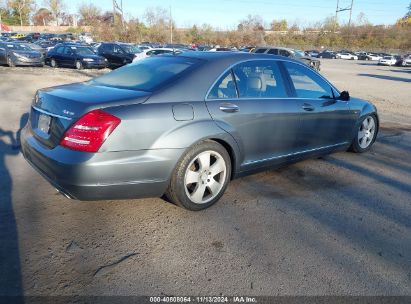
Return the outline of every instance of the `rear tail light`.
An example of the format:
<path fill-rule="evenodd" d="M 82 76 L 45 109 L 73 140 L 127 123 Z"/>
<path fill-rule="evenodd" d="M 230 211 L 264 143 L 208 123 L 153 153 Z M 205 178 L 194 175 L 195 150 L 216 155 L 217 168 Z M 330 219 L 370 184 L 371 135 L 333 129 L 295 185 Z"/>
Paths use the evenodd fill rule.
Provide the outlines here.
<path fill-rule="evenodd" d="M 60 143 L 61 146 L 78 151 L 96 153 L 102 145 L 109 136 L 120 123 L 120 119 L 108 113 L 101 110 L 94 110 L 89 112 L 83 116 L 66 131 Z"/>

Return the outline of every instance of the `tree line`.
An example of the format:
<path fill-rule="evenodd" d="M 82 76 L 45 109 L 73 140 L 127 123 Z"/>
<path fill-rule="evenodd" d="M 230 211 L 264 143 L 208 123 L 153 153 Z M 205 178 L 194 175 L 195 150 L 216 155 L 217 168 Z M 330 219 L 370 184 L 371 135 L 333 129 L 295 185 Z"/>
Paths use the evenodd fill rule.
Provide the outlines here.
<path fill-rule="evenodd" d="M 331 16 L 305 27 L 297 23 L 290 24 L 287 20 L 273 20 L 267 23 L 259 15 L 249 15 L 240 20 L 234 29 L 221 31 L 208 24 L 194 25 L 190 28 L 178 29 L 167 10 L 160 7 L 148 8 L 141 18 L 129 18 L 125 21 L 121 15 L 108 11 L 104 11 L 96 5 L 90 2 L 85 2 L 79 6 L 76 14 L 66 14 L 67 6 L 64 0 L 0 0 L 0 15 L 2 22 L 11 25 L 58 25 L 72 26 L 71 31 L 81 31 L 81 26 L 91 26 L 94 35 L 101 40 L 119 40 L 131 42 L 153 41 L 163 43 L 170 42 L 172 36 L 175 43 L 189 43 L 231 46 L 280 45 L 302 48 L 312 47 L 343 48 L 349 45 L 351 49 L 411 50 L 411 2 L 408 8 L 404 8 L 406 14 L 393 25 L 373 25 L 367 19 L 365 14 L 361 13 L 350 25 L 338 23 L 335 17 Z"/>

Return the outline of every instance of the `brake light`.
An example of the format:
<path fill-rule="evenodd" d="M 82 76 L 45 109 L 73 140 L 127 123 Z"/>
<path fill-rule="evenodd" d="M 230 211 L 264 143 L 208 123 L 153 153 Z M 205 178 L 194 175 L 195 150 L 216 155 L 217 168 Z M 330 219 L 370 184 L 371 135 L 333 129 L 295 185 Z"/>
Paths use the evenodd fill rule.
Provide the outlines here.
<path fill-rule="evenodd" d="M 102 145 L 109 136 L 120 123 L 120 119 L 108 113 L 101 110 L 94 110 L 85 114 L 66 131 L 60 143 L 61 146 L 74 150 L 85 152 L 90 152 L 94 153 L 98 151 Z"/>

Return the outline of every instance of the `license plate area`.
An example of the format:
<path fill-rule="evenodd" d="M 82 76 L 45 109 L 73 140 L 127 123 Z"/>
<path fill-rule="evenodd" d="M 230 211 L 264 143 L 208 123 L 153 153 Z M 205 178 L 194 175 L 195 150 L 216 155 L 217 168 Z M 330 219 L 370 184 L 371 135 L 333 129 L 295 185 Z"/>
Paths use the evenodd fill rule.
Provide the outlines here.
<path fill-rule="evenodd" d="M 49 134 L 51 121 L 51 117 L 47 115 L 40 113 L 39 115 L 38 122 L 37 126 L 38 130 L 45 134 Z"/>

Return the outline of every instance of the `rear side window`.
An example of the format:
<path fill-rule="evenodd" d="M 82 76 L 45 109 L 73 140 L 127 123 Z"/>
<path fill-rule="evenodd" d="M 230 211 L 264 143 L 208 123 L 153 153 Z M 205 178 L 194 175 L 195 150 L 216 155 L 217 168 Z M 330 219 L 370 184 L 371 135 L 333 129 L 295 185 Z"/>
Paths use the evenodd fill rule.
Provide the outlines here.
<path fill-rule="evenodd" d="M 228 99 L 237 98 L 237 93 L 231 70 L 227 72 L 219 79 L 210 92 L 208 96 L 208 99 Z"/>
<path fill-rule="evenodd" d="M 240 64 L 233 68 L 233 71 L 235 75 L 240 98 L 276 98 L 287 97 L 285 86 L 281 74 L 280 70 L 276 62 L 265 60 L 263 61 L 251 61 Z"/>
<path fill-rule="evenodd" d="M 296 92 L 298 98 L 308 98 L 312 99 L 323 98 L 333 98 L 333 95 L 331 86 L 319 76 L 313 72 L 310 68 L 297 64 L 289 62 L 285 62 L 284 64 L 290 76 Z"/>
<path fill-rule="evenodd" d="M 278 55 L 278 49 L 270 49 L 268 52 L 268 54 L 277 55 Z"/>
<path fill-rule="evenodd" d="M 267 49 L 258 49 L 254 52 L 257 53 L 265 53 Z"/>
<path fill-rule="evenodd" d="M 141 60 L 136 63 L 127 65 L 97 78 L 91 81 L 93 83 L 106 86 L 145 91 L 153 91 L 158 87 L 172 80 L 187 70 L 193 68 L 201 62 L 201 60 L 196 59 L 172 56 L 168 57 L 162 56 L 156 56 Z"/>

